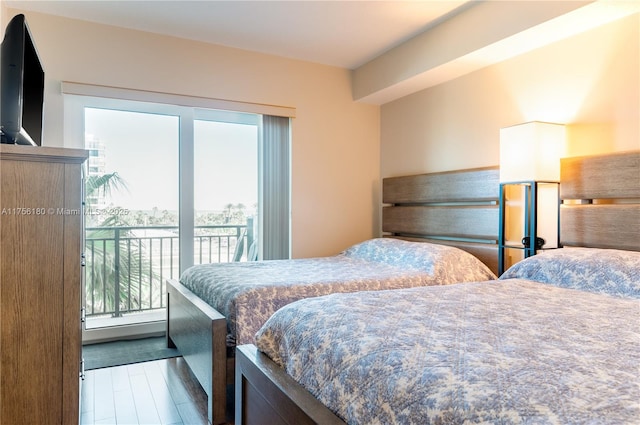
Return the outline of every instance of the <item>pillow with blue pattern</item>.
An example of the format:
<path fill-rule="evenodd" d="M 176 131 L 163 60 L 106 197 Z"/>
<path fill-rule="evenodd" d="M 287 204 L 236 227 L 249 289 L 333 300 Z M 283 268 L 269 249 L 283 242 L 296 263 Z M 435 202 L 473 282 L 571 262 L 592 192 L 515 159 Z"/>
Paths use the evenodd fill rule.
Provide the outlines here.
<path fill-rule="evenodd" d="M 558 249 L 544 251 L 534 256 L 525 259 L 513 265 L 499 279 L 521 278 L 568 288 L 576 289 L 622 297 L 640 298 L 640 252 L 609 249 L 567 247 Z"/>

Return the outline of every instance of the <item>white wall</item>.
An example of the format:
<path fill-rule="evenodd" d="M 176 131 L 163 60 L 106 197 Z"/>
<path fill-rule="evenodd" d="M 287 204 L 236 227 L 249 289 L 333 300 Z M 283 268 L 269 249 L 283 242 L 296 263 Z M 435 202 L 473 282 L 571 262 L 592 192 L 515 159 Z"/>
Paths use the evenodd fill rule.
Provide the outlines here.
<path fill-rule="evenodd" d="M 430 88 L 383 105 L 381 111 L 381 177 L 496 165 L 499 163 L 499 128 L 535 120 L 568 124 L 569 155 L 584 155 L 636 149 L 640 149 L 640 37 L 639 33 L 640 13 L 617 21 Z"/>
<path fill-rule="evenodd" d="M 292 178 L 292 248 L 294 258 L 334 254 L 354 243 L 371 237 L 378 232 L 379 176 L 379 107 L 354 102 L 351 96 L 350 75 L 348 70 L 165 36 L 41 14 L 8 9 L 6 14 L 25 13 L 46 73 L 45 114 L 43 144 L 50 146 L 64 146 L 63 102 L 60 81 L 68 81 L 256 103 L 295 107 L 298 115 L 293 121 Z"/>

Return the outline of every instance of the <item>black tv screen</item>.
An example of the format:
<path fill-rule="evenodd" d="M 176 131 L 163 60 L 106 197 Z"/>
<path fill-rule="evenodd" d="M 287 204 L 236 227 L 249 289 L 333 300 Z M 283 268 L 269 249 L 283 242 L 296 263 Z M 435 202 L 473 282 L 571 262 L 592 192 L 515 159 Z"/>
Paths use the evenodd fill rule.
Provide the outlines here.
<path fill-rule="evenodd" d="M 44 72 L 24 15 L 18 14 L 7 25 L 1 47 L 0 76 L 1 86 L 0 97 L 1 103 L 0 107 L 1 137 L 2 143 L 8 143 L 40 146 L 42 141 L 43 104 L 44 90 Z"/>

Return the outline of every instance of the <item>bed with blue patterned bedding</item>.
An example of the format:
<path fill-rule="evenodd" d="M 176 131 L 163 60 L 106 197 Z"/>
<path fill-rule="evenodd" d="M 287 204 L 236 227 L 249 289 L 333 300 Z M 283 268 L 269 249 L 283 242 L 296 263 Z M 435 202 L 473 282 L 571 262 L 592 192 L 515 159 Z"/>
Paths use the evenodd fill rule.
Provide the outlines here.
<path fill-rule="evenodd" d="M 460 282 L 491 279 L 496 277 L 485 265 L 472 255 L 457 248 L 421 242 L 411 242 L 389 238 L 376 238 L 355 245 L 335 256 L 306 259 L 264 261 L 252 262 L 206 264 L 191 267 L 182 274 L 179 282 L 226 317 L 228 325 L 227 345 L 253 343 L 255 333 L 274 312 L 283 306 L 296 300 L 339 292 L 392 289 L 430 285 L 444 285 Z"/>
<path fill-rule="evenodd" d="M 453 285 L 331 295 L 294 302 L 275 313 L 256 335 L 256 346 L 340 418 L 350 424 L 500 423 L 505 424 L 637 424 L 640 416 L 640 252 L 579 248 L 563 248 L 542 253 L 514 265 L 498 280 Z"/>

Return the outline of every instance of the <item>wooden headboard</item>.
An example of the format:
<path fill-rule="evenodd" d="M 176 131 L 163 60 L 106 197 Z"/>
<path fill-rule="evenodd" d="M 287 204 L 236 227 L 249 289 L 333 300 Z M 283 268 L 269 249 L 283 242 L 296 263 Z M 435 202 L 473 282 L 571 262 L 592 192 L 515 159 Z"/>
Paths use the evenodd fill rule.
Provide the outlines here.
<path fill-rule="evenodd" d="M 385 235 L 407 240 L 422 241 L 455 246 L 475 255 L 496 273 L 498 268 L 498 251 L 497 247 L 499 218 L 498 200 L 499 196 L 499 167 L 489 167 L 409 176 L 393 177 L 383 179 L 383 200 L 382 229 Z"/>
<path fill-rule="evenodd" d="M 561 175 L 560 196 L 562 203 L 560 210 L 560 234 L 562 246 L 575 246 L 618 249 L 640 251 L 640 150 L 602 155 L 561 159 Z"/>

